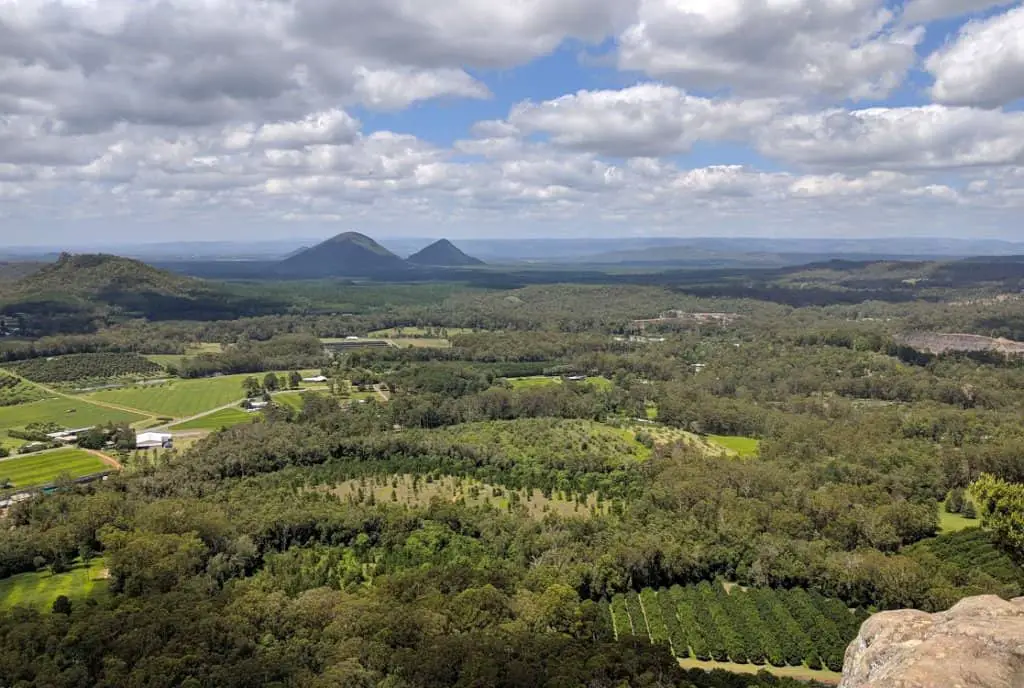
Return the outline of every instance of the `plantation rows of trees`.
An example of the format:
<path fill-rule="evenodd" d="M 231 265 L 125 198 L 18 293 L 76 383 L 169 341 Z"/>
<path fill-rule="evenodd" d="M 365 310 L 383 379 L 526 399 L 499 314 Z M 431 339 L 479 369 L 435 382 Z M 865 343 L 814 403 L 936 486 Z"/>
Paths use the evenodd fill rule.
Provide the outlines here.
<path fill-rule="evenodd" d="M 802 590 L 741 589 L 734 587 L 729 593 L 720 582 L 710 583 L 704 581 L 697 585 L 656 590 L 647 587 L 639 593 L 633 592 L 617 595 L 612 600 L 609 612 L 618 637 L 632 635 L 647 638 L 653 643 L 669 645 L 676 657 L 709 661 L 798 666 L 806 664 L 811 669 L 841 670 L 845 649 L 868 614 L 862 610 L 853 613 L 840 601 Z"/>
<path fill-rule="evenodd" d="M 88 380 L 102 380 L 124 376 L 152 376 L 163 372 L 161 367 L 144 356 L 132 353 L 88 353 L 61 356 L 49 358 L 38 358 L 16 363 L 8 364 L 8 368 L 35 382 L 47 384 Z"/>
<path fill-rule="evenodd" d="M 968 569 L 991 578 L 1005 585 L 1010 595 L 1024 580 L 1024 570 L 1005 549 L 998 546 L 992 533 L 978 528 L 970 528 L 954 533 L 946 534 L 923 541 L 905 549 L 906 553 L 916 557 L 922 564 L 938 568 L 959 569 Z"/>

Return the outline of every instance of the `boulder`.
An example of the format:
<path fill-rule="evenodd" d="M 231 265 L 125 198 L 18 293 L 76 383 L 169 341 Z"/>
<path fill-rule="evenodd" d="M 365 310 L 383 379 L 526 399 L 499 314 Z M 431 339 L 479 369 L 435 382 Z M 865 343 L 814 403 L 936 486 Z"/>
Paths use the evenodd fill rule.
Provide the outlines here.
<path fill-rule="evenodd" d="M 933 614 L 912 610 L 891 611 L 874 615 L 863 624 L 859 634 L 846 650 L 841 688 L 1024 688 L 1024 597 L 1008 601 L 992 595 L 965 598 L 947 611 Z"/>

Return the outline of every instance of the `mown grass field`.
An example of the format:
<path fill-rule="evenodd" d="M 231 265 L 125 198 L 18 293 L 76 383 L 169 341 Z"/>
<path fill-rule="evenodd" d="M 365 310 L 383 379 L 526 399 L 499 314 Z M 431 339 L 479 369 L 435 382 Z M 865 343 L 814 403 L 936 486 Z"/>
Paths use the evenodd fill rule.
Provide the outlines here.
<path fill-rule="evenodd" d="M 20 447 L 27 442 L 9 436 L 6 431 L 10 429 L 21 428 L 32 422 L 55 423 L 66 428 L 74 428 L 85 427 L 112 422 L 118 423 L 122 422 L 133 423 L 144 419 L 144 415 L 96 405 L 81 399 L 73 399 L 61 397 L 12 406 L 0 407 L 0 443 L 10 448 Z"/>
<path fill-rule="evenodd" d="M 748 458 L 757 456 L 759 451 L 760 442 L 758 439 L 739 436 L 708 435 L 708 439 L 712 442 L 730 451 L 743 458 Z"/>
<path fill-rule="evenodd" d="M 537 387 L 559 384 L 563 381 L 557 376 L 527 376 L 529 377 L 509 378 L 503 378 L 513 389 Z"/>
<path fill-rule="evenodd" d="M 577 516 L 582 517 L 609 512 L 610 502 L 599 502 L 596 495 L 589 495 L 584 504 L 580 504 L 566 495 L 555 493 L 548 499 L 538 490 L 513 490 L 463 477 L 448 477 L 436 478 L 429 482 L 422 476 L 400 475 L 375 476 L 349 480 L 326 490 L 340 498 L 364 503 L 369 501 L 371 494 L 374 502 L 404 504 L 412 506 L 427 506 L 435 499 L 448 503 L 463 503 L 469 506 L 490 506 L 501 510 L 522 509 L 532 518 L 542 519 L 550 513 L 565 517 Z"/>
<path fill-rule="evenodd" d="M 75 448 L 66 448 L 53 451 L 0 460 L 0 480 L 10 480 L 13 488 L 28 488 L 52 483 L 58 476 L 65 473 L 73 477 L 79 477 L 108 470 L 109 466 L 96 456 L 85 451 Z"/>
<path fill-rule="evenodd" d="M 219 353 L 223 351 L 223 346 L 219 343 L 201 343 L 187 347 L 184 354 L 145 354 L 148 359 L 166 368 L 169 365 L 179 365 L 182 359 L 204 353 Z"/>
<path fill-rule="evenodd" d="M 54 575 L 48 571 L 41 571 L 21 574 L 0 580 L 0 609 L 8 609 L 17 605 L 23 605 L 46 612 L 51 607 L 54 600 L 62 594 L 74 601 L 83 599 L 96 592 L 102 590 L 105 583 L 105 565 L 103 559 L 94 559 L 88 564 L 78 563 L 68 572 Z"/>
<path fill-rule="evenodd" d="M 227 408 L 169 427 L 173 431 L 208 430 L 214 431 L 219 429 L 247 423 L 252 421 L 259 416 L 255 413 L 250 413 L 240 408 Z"/>
<path fill-rule="evenodd" d="M 446 328 L 397 327 L 373 331 L 368 336 L 378 338 L 395 339 L 421 337 L 435 337 L 440 338 L 442 331 L 449 337 L 474 332 L 471 329 L 454 327 Z"/>
<path fill-rule="evenodd" d="M 941 502 L 939 505 L 939 534 L 945 534 L 958 532 L 970 528 L 976 528 L 982 524 L 979 518 L 969 519 L 959 514 L 948 513 Z"/>
<path fill-rule="evenodd" d="M 399 348 L 451 348 L 451 344 L 450 340 L 441 338 L 406 338 L 397 337 L 388 339 L 393 345 Z"/>
<path fill-rule="evenodd" d="M 87 398 L 123 406 L 154 414 L 175 418 L 187 418 L 241 400 L 244 396 L 242 383 L 249 375 L 242 374 L 190 380 L 173 380 L 157 385 L 149 385 L 95 392 Z M 252 375 L 261 380 L 266 373 Z M 288 375 L 279 371 L 277 375 Z"/>
<path fill-rule="evenodd" d="M 842 673 L 825 670 L 813 670 L 806 667 L 776 667 L 769 665 L 738 664 L 730 662 L 701 661 L 691 658 L 677 660 L 683 669 L 700 669 L 705 671 L 722 670 L 734 673 L 754 674 L 765 671 L 775 676 L 790 678 L 802 681 L 816 681 L 832 685 L 838 685 L 842 677 Z"/>

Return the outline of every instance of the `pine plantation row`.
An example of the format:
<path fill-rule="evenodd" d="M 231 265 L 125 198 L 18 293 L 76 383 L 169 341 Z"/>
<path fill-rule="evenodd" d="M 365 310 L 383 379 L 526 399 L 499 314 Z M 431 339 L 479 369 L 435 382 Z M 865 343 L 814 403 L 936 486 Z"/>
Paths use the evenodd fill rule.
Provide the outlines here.
<path fill-rule="evenodd" d="M 677 657 L 709 661 L 798 666 L 805 664 L 812 669 L 828 668 L 834 671 L 841 671 L 845 651 L 868 614 L 861 609 L 852 614 L 842 602 L 800 589 L 788 590 L 756 589 L 742 590 L 735 587 L 730 594 L 721 583 L 703 582 L 697 585 L 658 590 L 648 589 L 616 595 L 610 605 L 612 620 L 617 637 L 632 635 L 650 639 L 651 643 L 667 643 Z"/>

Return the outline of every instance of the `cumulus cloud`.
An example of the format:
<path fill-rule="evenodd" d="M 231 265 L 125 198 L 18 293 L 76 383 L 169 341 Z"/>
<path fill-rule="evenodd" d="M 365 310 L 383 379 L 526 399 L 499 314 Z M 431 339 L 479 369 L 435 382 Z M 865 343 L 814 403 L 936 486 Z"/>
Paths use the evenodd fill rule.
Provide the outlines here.
<path fill-rule="evenodd" d="M 540 103 L 526 102 L 514 107 L 508 121 L 519 131 L 546 133 L 557 144 L 611 155 L 632 157 L 686 152 L 697 140 L 714 141 L 735 138 L 753 127 L 767 123 L 781 106 L 775 99 L 718 100 L 692 96 L 675 87 L 648 83 L 614 91 L 583 91 Z"/>
<path fill-rule="evenodd" d="M 1013 10 L 986 20 L 970 22 L 963 27 L 953 42 L 928 57 L 925 68 L 936 78 L 930 93 L 936 101 L 954 105 L 975 105 L 985 107 L 1000 107 L 1024 97 L 1024 5 Z"/>
<path fill-rule="evenodd" d="M 924 36 L 921 29 L 895 27 L 892 12 L 879 0 L 642 0 L 636 22 L 623 32 L 619 39 L 619 64 L 622 68 L 640 71 L 685 87 L 760 94 L 828 95 L 832 97 L 881 98 L 898 86 L 916 59 L 915 48 Z"/>
<path fill-rule="evenodd" d="M 1013 4 L 1018 0 L 908 0 L 903 9 L 903 17 L 906 22 L 917 23 L 929 22 L 938 19 L 956 17 L 985 11 L 993 8 L 1009 6 Z"/>
<path fill-rule="evenodd" d="M 836 109 L 817 113 L 793 115 L 776 119 L 758 135 L 758 148 L 762 153 L 786 161 L 814 167 L 917 169 L 943 169 L 1020 164 L 1024 161 L 1024 113 L 1010 113 L 932 105 L 906 108 L 874 108 L 850 111 Z"/>
<path fill-rule="evenodd" d="M 178 232 L 261 225 L 353 222 L 364 228 L 527 228 L 531 231 L 733 231 L 815 224 L 821 231 L 863 224 L 897 227 L 908 218 L 951 225 L 978 208 L 1008 227 L 1024 207 L 1024 113 L 993 109 L 1020 98 L 1021 9 L 969 24 L 924 63 L 936 80 L 931 92 L 941 105 L 849 109 L 847 98 L 880 98 L 895 88 L 918 60 L 923 18 L 968 13 L 996 5 L 984 0 L 911 0 L 901 15 L 882 0 L 458 0 L 442 3 L 338 0 L 0 0 L 0 209 L 5 230 L 95 221 L 105 226 L 163 223 Z M 602 83 L 635 85 L 577 90 L 581 82 L 559 84 L 564 90 L 501 109 L 505 71 L 562 48 L 561 60 L 586 44 L 598 47 L 609 65 L 626 70 Z M 489 118 L 467 126 L 461 112 L 442 133 L 394 113 L 434 99 L 470 101 Z"/>

